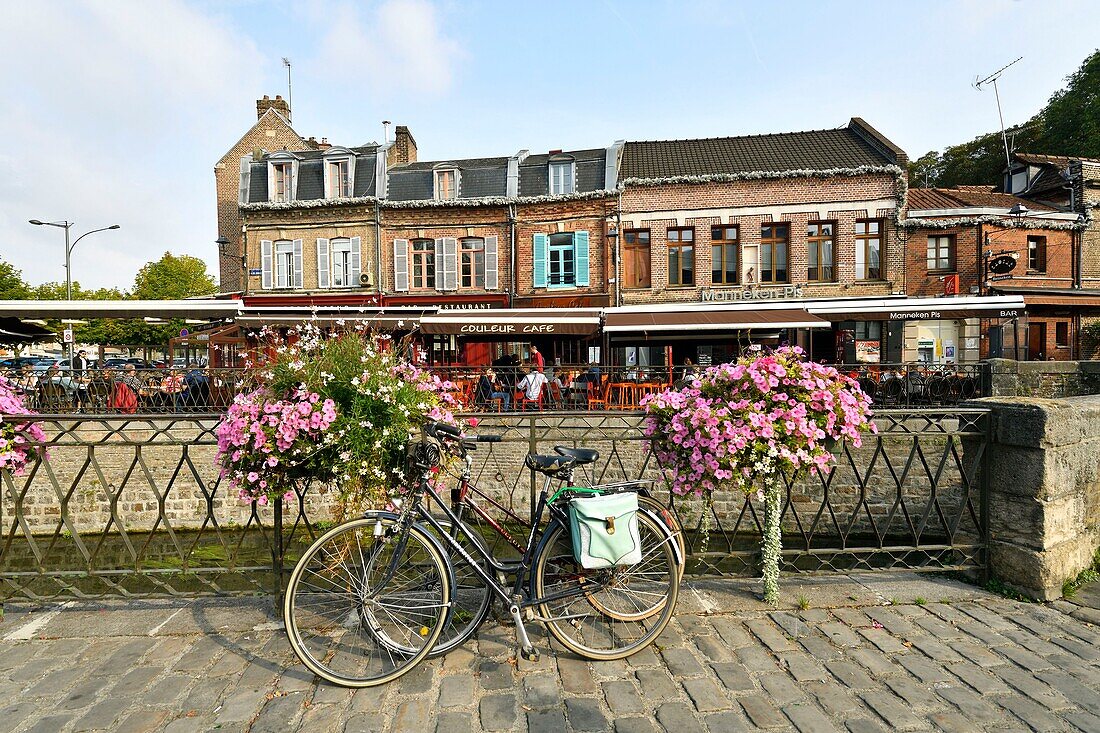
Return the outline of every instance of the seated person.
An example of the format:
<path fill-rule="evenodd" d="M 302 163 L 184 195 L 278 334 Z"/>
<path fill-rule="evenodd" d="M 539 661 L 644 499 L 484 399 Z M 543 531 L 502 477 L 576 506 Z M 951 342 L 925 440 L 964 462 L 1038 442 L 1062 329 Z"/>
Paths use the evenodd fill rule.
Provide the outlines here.
<path fill-rule="evenodd" d="M 523 392 L 526 399 L 532 401 L 539 401 L 543 386 L 549 383 L 542 369 L 532 363 L 529 373 L 517 384 L 517 390 Z"/>
<path fill-rule="evenodd" d="M 511 403 L 511 395 L 500 389 L 496 382 L 496 376 L 495 371 L 491 368 L 486 368 L 480 377 L 477 384 L 475 396 L 475 400 L 478 405 L 486 406 L 492 399 L 502 399 L 503 411 L 509 411 Z"/>

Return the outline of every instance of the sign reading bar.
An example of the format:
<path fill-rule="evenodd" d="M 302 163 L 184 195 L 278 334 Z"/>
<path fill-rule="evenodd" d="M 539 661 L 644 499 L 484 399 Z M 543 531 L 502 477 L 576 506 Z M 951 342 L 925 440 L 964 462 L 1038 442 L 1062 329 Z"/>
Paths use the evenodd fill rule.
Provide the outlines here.
<path fill-rule="evenodd" d="M 890 311 L 887 319 L 900 321 L 913 320 L 935 320 L 969 318 L 1017 318 L 1024 315 L 1024 311 L 1020 309 L 987 309 L 970 311 L 962 310 L 929 310 L 907 311 Z"/>
<path fill-rule="evenodd" d="M 803 287 L 796 285 L 783 286 L 785 287 L 767 288 L 707 289 L 702 290 L 701 298 L 703 302 L 773 300 L 795 299 L 804 297 Z"/>

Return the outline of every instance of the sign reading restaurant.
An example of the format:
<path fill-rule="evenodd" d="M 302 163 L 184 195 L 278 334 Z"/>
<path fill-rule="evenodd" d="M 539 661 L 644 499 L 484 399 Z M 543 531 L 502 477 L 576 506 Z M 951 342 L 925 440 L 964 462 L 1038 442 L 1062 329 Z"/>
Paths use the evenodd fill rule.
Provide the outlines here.
<path fill-rule="evenodd" d="M 796 285 L 770 288 L 703 289 L 701 295 L 702 302 L 744 301 L 767 300 L 778 300 L 795 299 L 804 297 L 803 287 Z"/>

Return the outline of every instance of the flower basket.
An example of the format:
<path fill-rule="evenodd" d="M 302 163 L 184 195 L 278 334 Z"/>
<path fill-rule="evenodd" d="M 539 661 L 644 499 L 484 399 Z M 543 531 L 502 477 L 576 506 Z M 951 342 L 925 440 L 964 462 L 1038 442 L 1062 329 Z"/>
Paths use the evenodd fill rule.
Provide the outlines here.
<path fill-rule="evenodd" d="M 294 498 L 287 488 L 294 481 L 312 480 L 337 489 L 339 519 L 366 509 L 384 507 L 407 477 L 409 441 L 428 419 L 457 424 L 452 412 L 454 385 L 430 374 L 403 360 L 399 355 L 405 351 L 371 335 L 365 324 L 351 325 L 342 334 L 327 334 L 307 323 L 284 337 L 262 331 L 269 358 L 255 370 L 260 389 L 237 396 L 217 428 L 219 468 L 242 500 L 260 503 Z"/>
<path fill-rule="evenodd" d="M 45 456 L 45 450 L 42 446 L 48 438 L 41 426 L 32 421 L 17 421 L 5 420 L 5 416 L 25 416 L 37 414 L 25 406 L 22 395 L 13 383 L 0 375 L 0 472 L 9 472 L 14 475 L 23 475 L 30 464 L 40 456 Z"/>
<path fill-rule="evenodd" d="M 718 488 L 734 487 L 749 494 L 759 482 L 764 503 L 763 561 L 764 599 L 777 604 L 781 540 L 780 523 L 784 472 L 795 478 L 801 471 L 818 472 L 833 464 L 846 439 L 859 448 L 864 431 L 876 429 L 870 419 L 870 400 L 856 381 L 833 368 L 807 361 L 799 347 L 784 347 L 769 353 L 744 358 L 736 362 L 710 367 L 682 387 L 648 396 L 641 402 L 647 413 L 643 429 L 652 451 L 671 475 L 674 494 L 701 497 L 709 504 Z"/>

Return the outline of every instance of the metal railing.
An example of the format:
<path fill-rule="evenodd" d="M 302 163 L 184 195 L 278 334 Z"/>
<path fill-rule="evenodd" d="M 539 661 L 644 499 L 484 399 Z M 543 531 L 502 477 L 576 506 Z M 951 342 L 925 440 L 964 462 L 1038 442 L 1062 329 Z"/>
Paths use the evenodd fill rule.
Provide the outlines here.
<path fill-rule="evenodd" d="M 219 477 L 214 465 L 216 420 L 206 415 L 172 416 L 44 416 L 40 419 L 49 437 L 45 456 L 36 460 L 25 476 L 0 475 L 0 600 L 81 597 L 278 593 L 285 569 L 334 517 L 334 492 L 308 485 L 294 487 L 295 500 L 285 507 L 242 505 Z M 988 492 L 985 482 L 991 420 L 987 410 L 882 411 L 874 416 L 880 432 L 858 449 L 846 445 L 828 474 L 788 479 L 784 507 L 784 570 L 789 573 L 906 567 L 924 569 L 985 569 L 988 543 Z M 503 442 L 480 446 L 473 475 L 477 491 L 517 517 L 525 517 L 540 482 L 520 467 L 527 452 L 552 452 L 555 445 L 580 445 L 597 448 L 602 456 L 578 477 L 593 482 L 647 479 L 686 524 L 691 571 L 724 574 L 756 573 L 763 508 L 755 497 L 720 491 L 712 505 L 668 495 L 664 474 L 644 445 L 638 412 L 574 413 L 484 416 L 479 432 L 502 434 Z"/>

